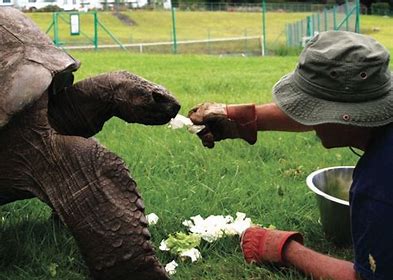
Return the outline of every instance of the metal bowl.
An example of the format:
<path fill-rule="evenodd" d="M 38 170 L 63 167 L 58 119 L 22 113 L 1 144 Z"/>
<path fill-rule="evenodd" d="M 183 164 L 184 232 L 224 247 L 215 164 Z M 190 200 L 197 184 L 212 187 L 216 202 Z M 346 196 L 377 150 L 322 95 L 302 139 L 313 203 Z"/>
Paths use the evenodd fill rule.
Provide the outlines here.
<path fill-rule="evenodd" d="M 308 176 L 306 180 L 307 185 L 316 195 L 317 201 L 319 208 L 322 226 L 327 238 L 338 245 L 349 245 L 351 242 L 350 215 L 349 206 L 349 189 L 352 183 L 353 166 L 340 166 L 336 167 L 325 168 L 315 171 Z"/>

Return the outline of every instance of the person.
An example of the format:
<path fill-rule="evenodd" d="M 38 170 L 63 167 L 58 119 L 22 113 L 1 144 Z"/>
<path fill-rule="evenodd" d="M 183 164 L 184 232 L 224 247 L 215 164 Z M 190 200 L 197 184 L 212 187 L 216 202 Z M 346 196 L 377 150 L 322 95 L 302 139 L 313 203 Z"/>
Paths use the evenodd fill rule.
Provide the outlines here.
<path fill-rule="evenodd" d="M 350 193 L 350 213 L 354 254 L 354 262 L 345 261 L 321 254 L 303 246 L 303 239 L 300 233 L 266 229 L 258 227 L 251 227 L 244 232 L 241 238 L 241 247 L 246 261 L 250 263 L 274 263 L 292 266 L 314 279 L 337 279 L 341 280 L 362 279 L 393 280 L 393 226 L 391 222 L 393 214 L 393 97 L 392 74 L 389 69 L 389 53 L 386 48 L 370 37 L 346 31 L 328 31 L 319 33 L 308 42 L 300 55 L 298 64 L 295 70 L 281 78 L 273 88 L 273 102 L 259 105 L 249 104 L 233 104 L 203 103 L 190 110 L 189 116 L 193 123 L 206 126 L 198 135 L 204 146 L 212 149 L 217 141 L 240 138 L 253 145 L 257 140 L 257 131 L 315 131 L 325 148 L 352 147 L 365 151 L 355 166 Z"/>

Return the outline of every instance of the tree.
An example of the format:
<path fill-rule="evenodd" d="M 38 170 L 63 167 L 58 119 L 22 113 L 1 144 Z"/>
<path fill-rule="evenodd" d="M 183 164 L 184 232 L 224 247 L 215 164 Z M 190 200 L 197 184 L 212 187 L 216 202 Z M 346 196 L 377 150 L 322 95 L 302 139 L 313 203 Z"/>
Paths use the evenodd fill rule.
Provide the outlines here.
<path fill-rule="evenodd" d="M 371 8 L 373 1 L 374 0 L 361 0 L 360 3 L 366 7 L 366 14 L 370 15 L 372 12 Z"/>

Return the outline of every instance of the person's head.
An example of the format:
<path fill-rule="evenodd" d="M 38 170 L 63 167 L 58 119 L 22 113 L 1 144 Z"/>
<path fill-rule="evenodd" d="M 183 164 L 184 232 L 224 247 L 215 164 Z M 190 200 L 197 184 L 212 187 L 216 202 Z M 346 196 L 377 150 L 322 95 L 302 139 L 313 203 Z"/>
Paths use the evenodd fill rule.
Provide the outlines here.
<path fill-rule="evenodd" d="M 354 147 L 363 150 L 365 150 L 369 141 L 374 135 L 374 134 L 377 129 L 376 127 L 364 127 L 351 125 L 347 125 L 332 123 L 327 123 L 323 124 L 315 125 L 314 128 L 316 134 L 321 141 L 322 145 L 326 148 L 350 147 Z"/>
<path fill-rule="evenodd" d="M 393 122 L 393 97 L 392 74 L 389 69 L 389 54 L 385 47 L 370 37 L 355 33 L 342 31 L 327 31 L 314 36 L 307 44 L 301 54 L 295 71 L 284 76 L 273 88 L 273 96 L 276 104 L 290 117 L 302 124 L 314 127 L 322 141 L 325 147 L 336 147 L 353 145 L 350 140 L 352 136 L 364 132 L 371 133 L 375 127 L 380 127 Z"/>

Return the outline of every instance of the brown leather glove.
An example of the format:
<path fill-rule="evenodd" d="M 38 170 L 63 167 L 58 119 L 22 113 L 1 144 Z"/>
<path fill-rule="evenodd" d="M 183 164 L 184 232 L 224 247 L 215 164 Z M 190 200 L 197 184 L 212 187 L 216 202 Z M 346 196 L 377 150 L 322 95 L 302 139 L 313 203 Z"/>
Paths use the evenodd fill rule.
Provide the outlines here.
<path fill-rule="evenodd" d="M 255 104 L 228 105 L 216 103 L 204 103 L 191 109 L 188 115 L 192 122 L 197 125 L 205 125 L 206 127 L 198 133 L 198 135 L 202 141 L 203 145 L 209 148 L 214 148 L 214 141 L 219 141 L 225 139 L 234 139 L 239 138 L 244 140 L 253 145 L 257 139 L 257 129 Z"/>

